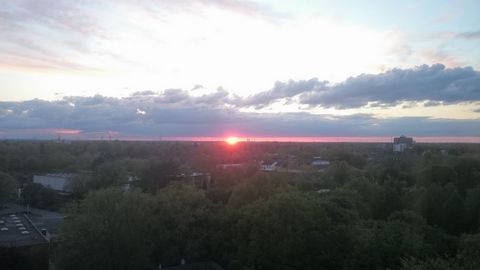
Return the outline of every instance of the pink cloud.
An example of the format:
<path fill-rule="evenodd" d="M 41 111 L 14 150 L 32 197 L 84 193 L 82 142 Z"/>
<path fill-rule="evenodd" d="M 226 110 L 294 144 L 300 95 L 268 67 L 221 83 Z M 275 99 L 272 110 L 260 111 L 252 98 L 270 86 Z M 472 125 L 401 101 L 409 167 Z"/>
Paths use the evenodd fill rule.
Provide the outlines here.
<path fill-rule="evenodd" d="M 82 130 L 74 129 L 47 129 L 47 131 L 51 131 L 51 133 L 64 134 L 69 134 L 67 135 L 75 134 L 79 134 L 83 131 Z"/>

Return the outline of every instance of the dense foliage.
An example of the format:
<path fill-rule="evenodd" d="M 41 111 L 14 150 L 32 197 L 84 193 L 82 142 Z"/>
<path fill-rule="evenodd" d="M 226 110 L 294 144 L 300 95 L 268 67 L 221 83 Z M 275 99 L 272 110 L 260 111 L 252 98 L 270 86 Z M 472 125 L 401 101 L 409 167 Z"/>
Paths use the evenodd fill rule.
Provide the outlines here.
<path fill-rule="evenodd" d="M 2 142 L 0 148 L 5 154 L 1 163 L 4 179 L 15 178 L 24 189 L 24 200 L 43 208 L 62 206 L 67 216 L 55 253 L 54 260 L 58 269 L 146 269 L 179 264 L 182 259 L 188 262 L 212 260 L 229 269 L 480 269 L 480 145 L 417 145 L 406 153 L 392 154 L 389 144 L 310 144 L 248 143 L 229 146 L 220 143 L 78 142 L 67 144 L 28 142 Z M 73 195 L 68 199 L 50 203 L 52 196 L 28 180 L 32 174 L 49 172 L 78 172 Z M 187 175 L 192 172 L 209 172 L 212 176 L 213 185 L 206 190 L 196 188 Z M 261 160 L 279 160 L 281 169 L 275 172 L 259 172 L 257 165 Z M 331 161 L 331 165 L 323 171 L 309 165 L 315 155 Z M 128 175 L 139 176 L 137 188 L 127 191 L 122 188 Z M 239 167 L 222 168 L 216 165 L 227 163 L 244 164 Z"/>

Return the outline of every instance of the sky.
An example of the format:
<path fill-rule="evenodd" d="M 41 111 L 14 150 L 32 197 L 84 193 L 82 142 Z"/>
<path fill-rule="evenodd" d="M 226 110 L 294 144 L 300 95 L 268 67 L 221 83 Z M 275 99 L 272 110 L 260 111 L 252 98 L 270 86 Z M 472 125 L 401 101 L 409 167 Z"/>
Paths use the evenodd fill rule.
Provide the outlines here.
<path fill-rule="evenodd" d="M 78 1 L 56 0 L 0 0 L 0 138 L 50 138 L 59 135 L 69 138 L 96 138 L 106 135 L 121 138 L 141 138 L 213 136 L 271 137 L 372 136 L 392 136 L 402 134 L 417 136 L 480 136 L 480 2 L 476 0 L 363 1 L 285 0 L 246 1 L 230 0 L 86 0 Z"/>

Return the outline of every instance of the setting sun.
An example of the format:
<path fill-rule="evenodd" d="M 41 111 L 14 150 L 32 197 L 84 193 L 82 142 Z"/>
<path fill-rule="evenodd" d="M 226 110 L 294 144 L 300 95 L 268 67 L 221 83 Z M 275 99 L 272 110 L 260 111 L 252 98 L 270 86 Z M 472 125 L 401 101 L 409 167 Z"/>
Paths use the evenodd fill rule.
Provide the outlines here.
<path fill-rule="evenodd" d="M 230 145 L 234 145 L 238 142 L 238 138 L 236 137 L 228 137 L 225 141 Z"/>

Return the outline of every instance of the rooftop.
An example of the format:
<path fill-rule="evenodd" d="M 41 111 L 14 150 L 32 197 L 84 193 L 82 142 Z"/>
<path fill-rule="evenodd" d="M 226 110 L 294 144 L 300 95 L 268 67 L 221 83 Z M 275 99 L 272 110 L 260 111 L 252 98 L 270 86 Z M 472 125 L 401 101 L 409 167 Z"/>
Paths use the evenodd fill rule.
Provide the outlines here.
<path fill-rule="evenodd" d="M 59 229 L 64 217 L 61 213 L 55 212 L 34 208 L 28 208 L 24 206 L 15 204 L 8 204 L 6 208 L 0 210 L 0 218 L 6 223 L 0 224 L 0 228 L 5 227 L 4 224 L 11 225 L 10 215 L 15 215 L 19 219 L 21 219 L 21 223 L 25 225 L 28 221 L 29 228 L 31 227 L 33 231 L 29 230 L 31 233 L 35 233 L 39 234 L 37 230 L 33 230 L 35 226 L 39 230 L 46 229 L 52 237 L 58 234 Z M 7 233 L 0 231 L 0 246 L 3 245 L 1 241 L 10 241 L 11 237 L 4 237 L 15 231 L 11 231 L 10 227 L 6 227 L 9 229 Z M 27 243 L 24 245 L 31 245 L 36 243 L 25 242 Z M 28 215 L 25 214 L 28 212 Z M 19 239 L 23 240 L 24 238 Z M 25 219 L 25 223 L 23 222 Z M 24 226 L 26 229 L 28 228 Z"/>
<path fill-rule="evenodd" d="M 7 247 L 29 246 L 33 245 L 42 244 L 46 244 L 47 241 L 36 229 L 25 214 L 21 213 L 12 213 L 10 214 L 5 214 L 0 216 L 0 246 Z"/>
<path fill-rule="evenodd" d="M 50 173 L 43 175 L 38 175 L 41 176 L 55 177 L 64 178 L 72 178 L 76 176 L 77 176 L 77 174 L 69 173 Z"/>

